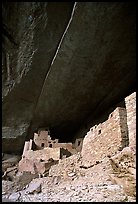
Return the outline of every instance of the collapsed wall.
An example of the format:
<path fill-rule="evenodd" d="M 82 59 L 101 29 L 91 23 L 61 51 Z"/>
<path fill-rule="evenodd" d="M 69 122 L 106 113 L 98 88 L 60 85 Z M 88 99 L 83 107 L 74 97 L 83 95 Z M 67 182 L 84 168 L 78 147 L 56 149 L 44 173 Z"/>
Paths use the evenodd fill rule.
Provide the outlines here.
<path fill-rule="evenodd" d="M 56 161 L 60 159 L 61 151 L 61 149 L 59 148 L 45 148 L 47 149 L 39 150 L 35 151 L 31 150 L 26 151 L 22 157 L 22 159 L 20 161 L 18 166 L 18 170 L 21 172 L 30 172 L 34 174 L 39 174 L 39 173 L 43 174 L 46 170 L 50 168 L 51 165 L 53 165 L 54 160 Z M 51 160 L 49 159 L 54 158 Z"/>
<path fill-rule="evenodd" d="M 54 141 L 50 136 L 50 131 L 46 128 L 47 129 L 43 128 L 45 129 L 38 130 L 38 134 L 36 133 L 34 133 L 34 138 L 29 141 L 26 141 L 24 145 L 24 149 L 23 151 L 22 158 L 19 163 L 18 168 L 19 171 L 21 172 L 28 171 L 34 174 L 36 173 L 37 174 L 41 173 L 42 174 L 48 170 L 53 164 L 61 159 L 73 155 L 71 154 L 75 154 L 80 148 L 81 140 L 77 140 L 73 147 L 72 143 L 58 143 L 58 139 L 54 139 Z M 76 150 L 75 147 L 79 149 Z"/>

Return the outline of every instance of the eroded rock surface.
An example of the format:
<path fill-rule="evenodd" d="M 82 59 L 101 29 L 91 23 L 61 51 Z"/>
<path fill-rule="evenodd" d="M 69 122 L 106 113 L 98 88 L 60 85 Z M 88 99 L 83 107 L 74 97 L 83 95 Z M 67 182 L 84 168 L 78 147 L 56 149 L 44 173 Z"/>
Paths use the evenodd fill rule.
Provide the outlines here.
<path fill-rule="evenodd" d="M 14 152 L 18 153 L 22 150 L 26 135 L 31 122 L 42 87 L 58 45 L 69 20 L 72 12 L 73 3 L 67 2 L 60 3 L 34 2 L 22 2 L 21 4 L 17 2 L 11 3 L 5 2 L 7 3 L 3 3 L 3 23 L 7 25 L 7 32 L 10 32 L 14 39 L 18 42 L 18 46 L 13 48 L 10 48 L 11 44 L 7 38 L 3 43 L 4 50 L 3 51 L 3 99 L 2 109 L 3 117 L 2 123 L 3 129 L 3 151 L 10 153 L 10 145 L 13 141 L 15 145 L 13 149 Z M 7 59 L 6 57 L 8 52 L 9 58 Z M 21 137 L 22 141 L 19 143 Z M 15 138 L 19 138 L 16 141 Z"/>
<path fill-rule="evenodd" d="M 120 185 L 122 185 L 126 193 L 130 196 L 136 196 L 136 154 L 135 149 L 133 149 L 130 147 L 126 147 L 119 153 L 110 158 L 111 163 L 113 170 L 113 174 L 111 174 L 111 178 L 112 178 L 114 182 Z"/>
<path fill-rule="evenodd" d="M 60 163 L 52 167 L 49 173 L 49 176 L 41 178 L 36 178 L 32 180 L 30 184 L 25 186 L 22 189 L 18 190 L 17 189 L 19 197 L 18 196 L 19 202 L 82 202 L 80 201 L 89 202 L 131 202 L 136 201 L 134 196 L 128 196 L 121 185 L 116 184 L 111 181 L 110 175 L 112 172 L 112 166 L 108 157 L 103 159 L 100 163 L 97 164 L 92 167 L 86 169 L 81 167 L 81 157 L 80 153 L 77 154 L 62 160 Z M 13 188 L 11 194 L 11 189 L 7 191 L 5 185 L 7 181 L 3 181 L 3 189 L 2 187 L 3 198 L 9 198 L 13 193 Z M 17 187 L 20 184 L 17 182 L 12 185 L 12 181 L 9 186 L 13 185 Z"/>
<path fill-rule="evenodd" d="M 130 2 L 125 3 L 121 2 L 104 3 L 100 2 L 76 2 L 75 4 L 67 2 L 55 3 L 34 2 L 10 3 L 7 2 L 3 4 L 3 20 L 11 32 L 17 46 L 12 45 L 9 41 L 5 44 L 6 52 L 5 58 L 3 58 L 3 102 L 2 106 L 3 128 L 3 149 L 10 152 L 10 143 L 19 136 L 23 141 L 13 147 L 15 152 L 22 151 L 23 144 L 26 136 L 31 137 L 32 132 L 40 126 L 48 126 L 56 136 L 62 140 L 65 136 L 69 142 L 81 126 L 87 125 L 87 118 L 91 115 L 91 120 L 94 123 L 96 117 L 100 117 L 102 113 L 114 104 L 119 102 L 127 95 L 134 90 L 136 81 L 135 56 L 135 29 L 136 25 L 135 18 L 135 4 Z M 84 128 L 86 134 L 87 128 Z"/>

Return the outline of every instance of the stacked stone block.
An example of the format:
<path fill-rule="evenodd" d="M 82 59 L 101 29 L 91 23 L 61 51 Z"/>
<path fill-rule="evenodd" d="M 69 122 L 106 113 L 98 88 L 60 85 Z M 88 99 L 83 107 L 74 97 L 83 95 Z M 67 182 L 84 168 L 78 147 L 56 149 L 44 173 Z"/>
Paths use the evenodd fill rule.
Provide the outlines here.
<path fill-rule="evenodd" d="M 129 134 L 128 132 L 129 138 L 129 146 L 134 147 L 136 147 L 136 92 L 133 93 L 127 97 L 125 99 L 127 114 L 127 120 L 128 130 Z"/>
<path fill-rule="evenodd" d="M 109 155 L 112 156 L 117 152 L 121 150 L 126 146 L 128 142 L 127 133 L 126 114 L 126 109 L 121 107 L 117 107 L 109 116 L 108 120 L 93 127 L 90 130 L 85 137 L 83 141 L 82 152 L 82 157 L 83 165 L 88 167 L 103 159 L 105 157 Z"/>

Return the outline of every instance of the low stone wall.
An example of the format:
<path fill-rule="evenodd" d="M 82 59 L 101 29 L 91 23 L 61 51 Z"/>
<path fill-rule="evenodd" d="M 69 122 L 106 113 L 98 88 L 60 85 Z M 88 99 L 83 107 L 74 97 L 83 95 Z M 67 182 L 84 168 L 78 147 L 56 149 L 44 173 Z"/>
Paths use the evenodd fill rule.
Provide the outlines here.
<path fill-rule="evenodd" d="M 37 151 L 30 150 L 25 152 L 24 155 L 25 158 L 33 160 L 42 160 L 46 161 L 51 158 L 54 160 L 58 160 L 60 159 L 61 149 L 59 148 L 47 148 L 49 147 L 45 148 L 41 150 L 35 150 Z"/>
<path fill-rule="evenodd" d="M 60 159 L 61 155 L 61 149 L 59 148 L 45 148 L 42 150 L 35 150 L 37 151 L 30 150 L 26 151 L 22 157 L 22 158 L 19 163 L 18 168 L 19 171 L 22 172 L 30 172 L 34 174 L 38 174 L 39 173 L 43 174 L 44 172 L 50 168 L 54 161 L 58 161 Z M 51 159 L 52 157 L 52 161 Z"/>

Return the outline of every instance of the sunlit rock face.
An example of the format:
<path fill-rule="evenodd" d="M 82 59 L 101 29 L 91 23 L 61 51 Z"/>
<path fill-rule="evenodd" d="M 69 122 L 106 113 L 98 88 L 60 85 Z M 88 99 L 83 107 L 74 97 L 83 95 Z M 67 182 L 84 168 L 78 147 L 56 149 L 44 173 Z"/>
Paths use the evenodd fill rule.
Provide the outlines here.
<path fill-rule="evenodd" d="M 122 100 L 128 95 L 134 91 L 136 79 L 135 64 L 135 29 L 136 25 L 135 18 L 135 7 L 134 3 L 112 2 L 114 3 L 90 2 L 83 2 L 71 3 L 67 2 L 55 3 L 32 2 L 12 3 L 7 2 L 2 4 L 3 26 L 3 48 L 2 69 L 3 73 L 2 78 L 2 92 L 3 100 L 2 109 L 3 142 L 5 138 L 16 137 L 24 139 L 18 147 L 22 150 L 25 137 L 30 138 L 39 127 L 49 127 L 53 135 L 61 140 L 65 140 L 70 141 L 81 127 L 88 119 L 94 122 L 96 118 L 100 117 L 109 108 Z M 3 151 L 16 151 L 16 148 L 10 150 L 10 145 L 7 147 L 3 145 Z M 9 138 L 7 143 L 12 144 Z"/>

